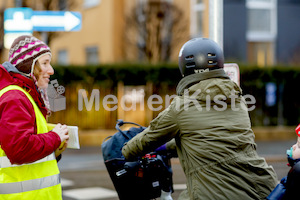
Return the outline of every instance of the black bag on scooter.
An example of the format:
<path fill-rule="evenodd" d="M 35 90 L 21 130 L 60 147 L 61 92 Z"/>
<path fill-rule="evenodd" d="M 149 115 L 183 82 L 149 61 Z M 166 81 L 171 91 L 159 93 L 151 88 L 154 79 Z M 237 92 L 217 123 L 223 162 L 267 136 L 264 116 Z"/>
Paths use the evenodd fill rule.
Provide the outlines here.
<path fill-rule="evenodd" d="M 155 151 L 142 157 L 138 157 L 132 161 L 127 161 L 122 154 L 121 151 L 124 144 L 146 128 L 135 123 L 129 122 L 125 122 L 122 120 L 118 120 L 116 126 L 117 132 L 113 135 L 105 139 L 101 146 L 105 165 L 116 190 L 120 199 L 121 200 L 126 200 L 130 199 L 135 200 L 148 200 L 156 198 L 160 196 L 161 190 L 168 191 L 173 191 L 172 173 L 170 159 L 167 155 L 161 155 Z M 124 131 L 119 128 L 125 124 L 132 124 L 139 127 L 132 127 L 128 130 Z"/>

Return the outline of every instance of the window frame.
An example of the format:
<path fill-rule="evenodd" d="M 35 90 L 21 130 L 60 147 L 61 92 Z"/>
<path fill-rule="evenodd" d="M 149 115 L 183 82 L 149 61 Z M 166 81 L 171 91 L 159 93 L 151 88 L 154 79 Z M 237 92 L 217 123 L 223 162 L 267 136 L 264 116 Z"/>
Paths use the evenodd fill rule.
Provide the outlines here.
<path fill-rule="evenodd" d="M 88 46 L 86 47 L 85 48 L 86 64 L 89 65 L 96 65 L 100 63 L 99 51 L 99 47 L 97 46 Z M 91 62 L 91 60 L 89 60 L 89 53 L 94 53 L 94 55 L 97 55 L 97 61 L 95 62 Z M 94 51 L 95 50 L 97 51 Z"/>
<path fill-rule="evenodd" d="M 254 31 L 248 30 L 249 27 L 247 27 L 247 32 L 246 35 L 247 41 L 252 42 L 266 42 L 275 41 L 275 40 L 277 36 L 277 0 L 269 0 L 269 2 L 256 0 L 246 0 L 246 4 L 247 12 L 251 9 L 259 9 L 270 10 L 270 31 Z M 247 23 L 249 23 L 249 19 L 247 17 Z"/>
<path fill-rule="evenodd" d="M 86 9 L 98 6 L 99 4 L 100 6 L 101 0 L 84 0 L 83 5 L 84 8 Z"/>
<path fill-rule="evenodd" d="M 199 27 L 199 24 L 197 24 L 198 19 L 197 21 L 198 12 L 202 12 L 203 17 L 203 19 L 205 14 L 204 14 L 206 6 L 204 1 L 200 2 L 202 3 L 197 3 L 197 0 L 191 0 L 191 11 L 190 18 L 191 22 L 190 27 L 190 34 L 192 38 L 195 37 L 203 37 L 204 35 L 204 25 L 202 21 L 202 27 Z"/>
<path fill-rule="evenodd" d="M 67 49 L 61 49 L 57 51 L 57 63 L 60 65 L 65 66 L 70 64 L 69 59 L 69 54 Z M 62 53 L 66 54 L 62 57 Z M 62 58 L 64 59 L 61 59 Z"/>

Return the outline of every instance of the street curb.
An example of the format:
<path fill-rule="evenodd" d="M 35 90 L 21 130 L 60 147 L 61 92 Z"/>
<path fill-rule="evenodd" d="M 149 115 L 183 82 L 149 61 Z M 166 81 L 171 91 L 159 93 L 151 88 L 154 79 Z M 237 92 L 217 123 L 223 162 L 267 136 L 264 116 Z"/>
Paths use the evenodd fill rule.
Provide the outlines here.
<path fill-rule="evenodd" d="M 287 158 L 286 156 L 276 155 L 260 155 L 260 156 L 265 158 L 265 159 L 268 163 L 283 162 L 287 162 L 288 164 Z"/>
<path fill-rule="evenodd" d="M 271 141 L 278 140 L 276 141 L 287 140 L 292 140 L 297 138 L 297 136 L 295 132 L 295 126 L 265 126 L 263 127 L 253 127 L 252 129 L 255 135 L 255 140 L 258 141 Z"/>
<path fill-rule="evenodd" d="M 276 141 L 291 140 L 296 139 L 295 129 L 294 125 L 293 127 L 275 126 L 277 127 L 253 127 L 253 131 L 255 135 L 255 140 L 258 141 Z M 117 132 L 117 130 L 115 129 L 98 129 L 94 130 L 79 130 L 79 135 L 80 145 L 83 146 L 101 146 L 102 142 L 109 136 L 111 136 Z"/>
<path fill-rule="evenodd" d="M 261 157 L 265 158 L 266 162 L 269 163 L 285 162 L 288 163 L 287 158 L 283 156 L 277 155 L 279 156 L 267 155 L 268 156 L 261 155 Z M 179 158 L 172 158 L 171 161 L 172 164 L 180 164 Z"/>
<path fill-rule="evenodd" d="M 79 130 L 79 138 L 80 146 L 100 146 L 107 137 L 111 136 L 117 132 L 115 129 L 100 129 L 98 130 Z"/>

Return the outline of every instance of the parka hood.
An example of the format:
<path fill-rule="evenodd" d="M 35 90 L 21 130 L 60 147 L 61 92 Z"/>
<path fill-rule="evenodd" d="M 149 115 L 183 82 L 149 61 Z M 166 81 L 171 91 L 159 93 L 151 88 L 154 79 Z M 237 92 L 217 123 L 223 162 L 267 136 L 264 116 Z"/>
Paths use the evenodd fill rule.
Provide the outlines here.
<path fill-rule="evenodd" d="M 10 85 L 17 85 L 21 87 L 27 91 L 31 95 L 38 106 L 42 112 L 44 116 L 47 114 L 47 110 L 45 106 L 44 102 L 34 82 L 31 78 L 27 76 L 23 73 L 17 70 L 11 63 L 7 62 L 6 62 L 1 65 L 0 66 L 0 90 Z"/>
<path fill-rule="evenodd" d="M 198 100 L 206 102 L 207 101 L 213 101 L 216 99 L 227 102 L 229 103 L 234 96 L 239 97 L 242 95 L 242 91 L 240 87 L 233 81 L 228 77 L 223 69 L 222 69 L 190 75 L 182 79 L 179 83 L 177 87 L 177 93 L 179 96 L 186 95 L 193 96 Z"/>
<path fill-rule="evenodd" d="M 8 71 L 6 72 L 10 72 L 21 73 L 16 67 L 9 62 L 5 62 L 1 65 Z"/>
<path fill-rule="evenodd" d="M 221 78 L 230 79 L 227 75 L 223 69 L 219 69 L 215 70 L 206 72 L 189 75 L 181 79 L 181 80 L 178 84 L 177 88 L 176 89 L 177 95 L 179 96 L 183 95 L 184 91 L 184 90 L 197 83 L 204 80 L 214 78 Z"/>
<path fill-rule="evenodd" d="M 204 80 L 194 85 L 189 88 L 189 94 L 191 95 L 197 92 L 197 99 L 201 100 L 202 101 L 215 101 L 216 99 L 230 103 L 232 99 L 232 98 L 236 98 L 241 96 L 242 92 L 241 88 L 234 82 L 230 80 L 229 79 L 225 80 L 221 78 L 211 78 L 213 79 Z"/>
<path fill-rule="evenodd" d="M 0 66 L 0 90 L 14 83 L 14 79 L 13 78 L 9 73 L 10 72 L 15 72 L 16 69 L 18 71 L 13 65 L 8 62 L 6 62 L 1 65 Z"/>
<path fill-rule="evenodd" d="M 8 85 L 12 85 L 12 84 L 21 86 L 21 87 L 25 86 L 27 88 L 35 88 L 35 85 L 32 79 L 21 72 L 14 66 L 9 62 L 5 62 L 1 65 L 0 66 L 0 90 L 8 86 Z"/>

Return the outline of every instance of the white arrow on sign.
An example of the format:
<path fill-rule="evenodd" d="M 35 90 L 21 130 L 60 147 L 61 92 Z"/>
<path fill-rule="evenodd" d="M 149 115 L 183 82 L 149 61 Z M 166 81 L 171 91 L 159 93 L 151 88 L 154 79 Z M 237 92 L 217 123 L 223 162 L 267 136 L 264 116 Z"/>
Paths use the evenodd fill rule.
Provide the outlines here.
<path fill-rule="evenodd" d="M 33 15 L 31 19 L 33 27 L 42 27 L 40 28 L 47 27 L 54 27 L 52 28 L 59 27 L 64 28 L 65 31 L 70 31 L 81 23 L 80 19 L 74 15 L 70 12 L 66 11 L 65 13 L 64 11 L 64 15 L 50 15 L 45 13 L 45 15 Z"/>

